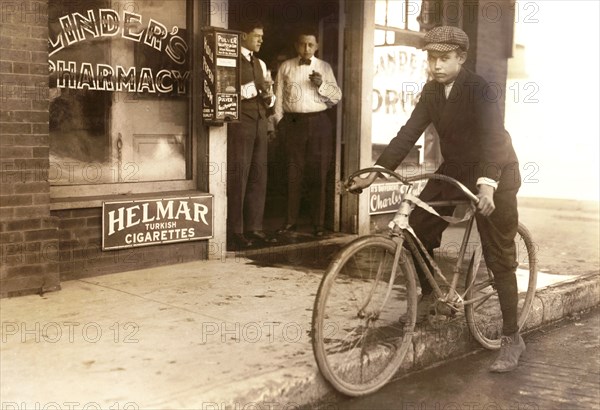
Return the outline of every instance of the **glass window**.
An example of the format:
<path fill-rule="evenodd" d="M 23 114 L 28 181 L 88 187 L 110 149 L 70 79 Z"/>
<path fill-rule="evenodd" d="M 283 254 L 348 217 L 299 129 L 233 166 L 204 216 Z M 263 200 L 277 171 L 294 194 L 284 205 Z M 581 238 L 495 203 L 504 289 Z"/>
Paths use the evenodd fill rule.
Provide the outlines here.
<path fill-rule="evenodd" d="M 412 0 L 377 0 L 375 7 L 375 21 L 376 25 L 391 27 L 414 31 L 420 31 L 419 18 L 421 14 L 421 9 L 423 5 L 420 1 Z"/>
<path fill-rule="evenodd" d="M 432 1 L 377 0 L 375 14 L 376 28 L 375 33 L 372 123 L 372 144 L 373 160 L 377 159 L 383 150 L 409 118 L 418 100 L 422 89 L 428 78 L 427 53 L 419 48 L 423 34 L 423 19 L 431 5 Z M 416 143 L 422 147 L 423 143 L 422 139 Z M 419 162 L 419 158 L 408 158 Z"/>
<path fill-rule="evenodd" d="M 191 1 L 181 0 L 157 1 L 121 1 L 91 0 L 84 2 L 68 2 L 49 0 L 50 116 L 50 163 L 49 178 L 57 194 L 61 187 L 81 186 L 75 195 L 73 190 L 63 190 L 71 196 L 92 194 L 188 189 L 193 187 L 190 115 L 191 101 Z"/>
<path fill-rule="evenodd" d="M 409 118 L 417 102 L 423 87 L 428 79 L 427 56 L 423 50 L 408 46 L 396 45 L 398 46 L 380 46 L 374 48 L 374 64 L 372 122 L 372 133 L 373 153 L 378 155 L 383 147 L 387 145 Z"/>

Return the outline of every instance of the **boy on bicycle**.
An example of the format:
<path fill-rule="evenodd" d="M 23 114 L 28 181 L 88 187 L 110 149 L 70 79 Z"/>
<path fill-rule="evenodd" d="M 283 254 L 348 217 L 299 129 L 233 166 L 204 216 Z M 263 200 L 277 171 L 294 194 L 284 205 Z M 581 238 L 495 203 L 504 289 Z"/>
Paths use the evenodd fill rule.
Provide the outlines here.
<path fill-rule="evenodd" d="M 465 32 L 456 27 L 440 26 L 426 33 L 424 50 L 428 50 L 428 64 L 433 80 L 425 84 L 420 99 L 408 120 L 374 164 L 395 171 L 428 126 L 432 123 L 438 132 L 443 161 L 436 172 L 456 179 L 478 194 L 479 201 L 476 218 L 486 264 L 494 274 L 503 320 L 500 354 L 489 369 L 494 372 L 507 372 L 515 369 L 525 346 L 517 324 L 518 291 L 515 272 L 517 265 L 514 239 L 517 232 L 518 218 L 516 194 L 520 186 L 519 164 L 509 134 L 505 129 L 497 103 L 497 94 L 482 77 L 462 67 L 467 57 L 469 39 Z M 449 224 L 418 207 L 411 213 L 410 224 L 430 254 L 440 245 L 442 233 Z M 419 197 L 425 201 L 463 199 L 463 194 L 450 184 L 430 179 Z M 417 266 L 423 297 L 419 303 L 418 315 L 427 314 L 431 300 L 431 285 Z M 348 186 L 349 191 L 365 188 L 374 182 L 378 174 L 372 173 L 365 178 L 357 178 Z M 453 206 L 436 209 L 442 215 L 452 215 Z"/>

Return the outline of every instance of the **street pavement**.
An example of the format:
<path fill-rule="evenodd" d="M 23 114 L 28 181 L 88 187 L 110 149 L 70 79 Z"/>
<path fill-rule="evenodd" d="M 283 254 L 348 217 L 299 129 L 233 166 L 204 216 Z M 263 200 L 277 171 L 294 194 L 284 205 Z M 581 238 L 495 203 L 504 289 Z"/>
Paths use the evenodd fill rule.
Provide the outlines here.
<path fill-rule="evenodd" d="M 539 269 L 544 272 L 568 275 L 579 275 L 585 273 L 598 271 L 600 264 L 600 231 L 598 202 L 536 198 L 519 198 L 519 220 L 527 226 L 538 246 Z"/>
<path fill-rule="evenodd" d="M 487 368 L 497 353 L 480 350 L 466 357 L 450 361 L 440 366 L 415 373 L 398 380 L 393 381 L 378 392 L 368 397 L 344 400 L 336 404 L 336 408 L 342 410 L 388 409 L 401 410 L 551 410 L 555 409 L 576 410 L 600 409 L 600 309 L 596 308 L 582 315 L 573 315 L 558 323 L 530 333 L 524 336 L 527 348 L 515 372 L 500 374 L 488 373 Z"/>
<path fill-rule="evenodd" d="M 61 291 L 0 300 L 0 404 L 2 409 L 102 409 L 288 409 L 333 398 L 332 404 L 341 399 L 318 374 L 310 342 L 310 325 L 314 298 L 324 270 L 336 250 L 351 238 L 330 234 L 327 239 L 312 247 L 288 247 L 286 252 L 268 249 L 243 255 L 229 254 L 213 260 L 139 270 L 132 264 L 132 271 L 63 282 Z M 599 275 L 598 260 L 598 207 L 576 202 L 533 201 L 520 201 L 521 218 L 530 229 L 539 248 L 540 286 L 552 286 L 540 290 L 530 319 L 538 324 L 545 324 L 569 314 L 598 304 Z M 447 359 L 448 346 L 438 342 L 432 347 L 423 339 L 413 361 L 425 366 Z M 465 354 L 477 347 L 467 342 L 455 343 L 453 355 Z M 589 358 L 575 359 L 579 366 Z"/>

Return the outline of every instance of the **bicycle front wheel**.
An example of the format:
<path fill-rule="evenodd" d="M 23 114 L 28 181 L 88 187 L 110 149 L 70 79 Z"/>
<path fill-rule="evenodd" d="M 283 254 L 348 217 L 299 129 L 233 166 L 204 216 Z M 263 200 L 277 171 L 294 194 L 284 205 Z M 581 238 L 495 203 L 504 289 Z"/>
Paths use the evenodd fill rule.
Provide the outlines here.
<path fill-rule="evenodd" d="M 500 348 L 500 338 L 502 334 L 502 318 L 498 296 L 495 286 L 492 272 L 486 267 L 481 253 L 476 253 L 470 263 L 466 279 L 465 312 L 467 323 L 472 334 L 483 347 L 494 350 Z M 515 240 L 517 259 L 519 265 L 516 272 L 519 295 L 518 310 L 518 325 L 520 331 L 525 324 L 533 302 L 536 288 L 537 276 L 537 265 L 535 247 L 530 234 L 524 225 L 519 223 L 517 234 Z"/>
<path fill-rule="evenodd" d="M 382 387 L 394 376 L 410 346 L 416 319 L 416 287 L 414 270 L 411 258 L 407 251 L 401 248 L 401 254 L 395 255 L 399 244 L 387 237 L 374 235 L 357 239 L 344 247 L 330 265 L 321 282 L 314 305 L 312 324 L 312 346 L 320 372 L 338 391 L 351 396 L 358 396 L 371 393 Z M 395 274 L 391 271 L 397 266 Z"/>

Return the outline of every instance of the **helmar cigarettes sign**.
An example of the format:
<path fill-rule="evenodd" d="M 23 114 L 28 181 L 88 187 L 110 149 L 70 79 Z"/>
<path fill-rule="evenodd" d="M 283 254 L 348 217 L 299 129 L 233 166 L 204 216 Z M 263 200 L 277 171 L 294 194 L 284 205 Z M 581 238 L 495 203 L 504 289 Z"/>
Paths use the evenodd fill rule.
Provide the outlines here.
<path fill-rule="evenodd" d="M 213 234 L 213 195 L 201 195 L 199 196 L 103 202 L 103 238 L 102 249 L 106 250 L 199 240 L 211 238 Z"/>

